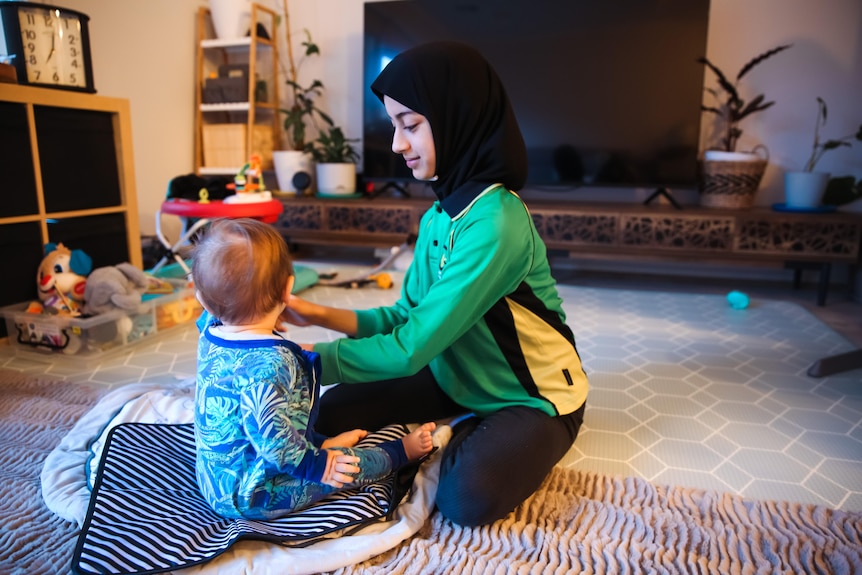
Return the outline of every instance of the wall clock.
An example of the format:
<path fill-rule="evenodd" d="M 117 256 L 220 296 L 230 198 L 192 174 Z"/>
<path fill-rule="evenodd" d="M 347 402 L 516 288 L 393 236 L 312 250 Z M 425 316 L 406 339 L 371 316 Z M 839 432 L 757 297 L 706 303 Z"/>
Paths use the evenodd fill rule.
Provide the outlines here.
<path fill-rule="evenodd" d="M 92 93 L 96 91 L 94 87 L 88 28 L 89 16 L 69 9 L 29 2 L 0 1 L 0 11 L 6 54 L 15 56 L 12 62 L 16 69 L 19 83 L 44 87 L 79 91 Z"/>

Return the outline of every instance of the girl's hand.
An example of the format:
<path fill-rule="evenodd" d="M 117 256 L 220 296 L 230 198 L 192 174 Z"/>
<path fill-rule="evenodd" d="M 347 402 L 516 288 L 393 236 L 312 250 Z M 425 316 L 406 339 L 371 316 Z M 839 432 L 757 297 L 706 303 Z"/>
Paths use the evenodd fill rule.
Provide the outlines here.
<path fill-rule="evenodd" d="M 368 433 L 366 430 L 359 429 L 355 429 L 340 434 L 334 437 L 329 438 L 325 440 L 322 445 L 323 448 L 338 447 L 353 447 L 361 440 L 366 437 Z"/>
<path fill-rule="evenodd" d="M 327 461 L 326 468 L 321 483 L 337 488 L 341 488 L 353 482 L 355 477 L 360 471 L 358 465 L 359 457 L 347 455 L 335 450 L 327 450 Z"/>
<path fill-rule="evenodd" d="M 277 323 L 278 329 L 285 323 L 302 327 L 314 325 L 340 332 L 349 336 L 355 336 L 358 329 L 358 319 L 355 311 L 326 306 L 309 301 L 289 293 L 284 309 L 279 316 Z M 279 329 L 279 331 L 286 331 L 286 329 Z"/>
<path fill-rule="evenodd" d="M 280 326 L 284 323 L 302 327 L 314 325 L 309 317 L 310 309 L 310 303 L 297 296 L 291 294 L 284 309 L 279 316 L 277 324 Z"/>

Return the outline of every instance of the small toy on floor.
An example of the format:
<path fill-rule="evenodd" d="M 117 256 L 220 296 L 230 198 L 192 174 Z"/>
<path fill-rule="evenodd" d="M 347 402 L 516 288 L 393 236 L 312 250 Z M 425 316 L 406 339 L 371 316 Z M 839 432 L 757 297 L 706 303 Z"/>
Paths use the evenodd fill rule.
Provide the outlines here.
<path fill-rule="evenodd" d="M 410 249 L 415 242 L 415 236 L 411 234 L 400 246 L 394 247 L 390 250 L 388 255 L 376 266 L 372 269 L 356 277 L 345 280 L 336 280 L 337 272 L 325 274 L 319 274 L 318 284 L 337 287 L 359 288 L 369 284 L 373 284 L 382 289 L 389 289 L 393 284 L 390 274 L 381 271 L 390 267 L 396 260 L 400 256 L 407 254 L 412 258 L 412 253 Z"/>
<path fill-rule="evenodd" d="M 388 273 L 383 272 L 365 275 L 356 278 L 345 280 L 336 280 L 337 273 L 319 274 L 319 278 L 318 283 L 325 286 L 355 288 L 363 287 L 366 285 L 373 284 L 382 289 L 389 289 L 393 284 L 391 277 Z"/>
<path fill-rule="evenodd" d="M 727 300 L 730 306 L 734 309 L 739 310 L 746 309 L 749 305 L 750 301 L 748 296 L 744 293 L 739 291 L 734 290 L 727 294 Z"/>

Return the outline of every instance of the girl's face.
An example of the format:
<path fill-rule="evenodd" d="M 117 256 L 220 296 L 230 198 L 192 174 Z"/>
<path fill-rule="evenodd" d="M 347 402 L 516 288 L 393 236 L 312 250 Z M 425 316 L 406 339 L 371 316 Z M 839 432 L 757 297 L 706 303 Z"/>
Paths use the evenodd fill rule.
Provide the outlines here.
<path fill-rule="evenodd" d="M 419 180 L 432 180 L 436 175 L 436 150 L 430 124 L 424 116 L 410 109 L 389 97 L 384 95 L 384 105 L 394 129 L 392 144 L 392 151 L 403 156 L 414 177 Z"/>

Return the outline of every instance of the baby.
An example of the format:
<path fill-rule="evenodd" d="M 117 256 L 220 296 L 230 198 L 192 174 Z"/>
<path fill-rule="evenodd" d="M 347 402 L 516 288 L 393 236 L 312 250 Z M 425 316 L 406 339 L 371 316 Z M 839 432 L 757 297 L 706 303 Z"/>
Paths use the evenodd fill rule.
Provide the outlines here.
<path fill-rule="evenodd" d="M 197 297 L 205 309 L 197 324 L 200 330 L 197 360 L 197 379 L 195 405 L 196 473 L 201 492 L 215 511 L 224 516 L 263 519 L 276 518 L 310 505 L 337 490 L 379 480 L 395 470 L 432 452 L 433 422 L 425 423 L 400 440 L 385 442 L 373 447 L 354 448 L 368 432 L 359 428 L 328 438 L 313 430 L 318 408 L 320 365 L 319 357 L 281 336 L 274 330 L 292 291 L 294 276 L 289 251 L 283 238 L 270 226 L 251 219 L 215 220 L 193 248 L 192 274 Z"/>

